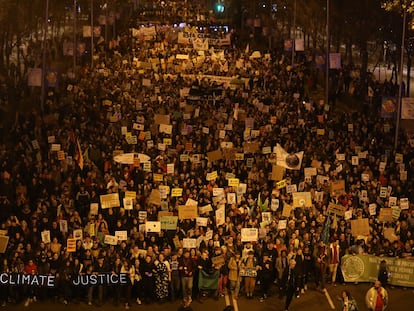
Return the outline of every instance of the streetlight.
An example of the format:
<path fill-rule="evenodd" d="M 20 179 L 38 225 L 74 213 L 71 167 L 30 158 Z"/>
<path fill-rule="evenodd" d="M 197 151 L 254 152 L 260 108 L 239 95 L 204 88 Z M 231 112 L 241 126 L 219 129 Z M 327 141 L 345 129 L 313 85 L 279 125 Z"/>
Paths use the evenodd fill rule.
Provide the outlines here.
<path fill-rule="evenodd" d="M 406 21 L 406 17 L 407 13 L 406 8 L 403 8 L 403 25 L 402 34 L 401 51 L 400 60 L 399 81 L 399 89 L 397 106 L 396 127 L 395 131 L 394 148 L 396 151 L 398 144 L 398 140 L 400 123 L 401 107 L 402 103 L 403 79 L 403 67 L 404 61 L 403 61 L 405 45 L 405 41 Z"/>
<path fill-rule="evenodd" d="M 42 54 L 42 72 L 41 93 L 41 108 L 42 114 L 44 110 L 45 98 L 46 86 L 45 88 L 46 72 L 46 59 L 47 39 L 48 26 L 49 14 L 49 0 L 46 0 L 45 16 L 44 25 L 43 35 Z"/>
<path fill-rule="evenodd" d="M 330 5 L 330 0 L 326 0 L 326 34 L 327 38 L 326 43 L 326 57 L 325 61 L 326 71 L 325 84 L 326 82 L 325 89 L 325 105 L 329 105 L 329 65 L 330 41 L 330 29 L 329 25 Z"/>
<path fill-rule="evenodd" d="M 292 40 L 292 44 L 291 59 L 291 63 L 292 69 L 293 71 L 294 61 L 295 54 L 295 50 L 296 28 L 296 16 L 297 0 L 294 0 L 294 7 L 293 24 L 293 35 L 294 33 Z"/>

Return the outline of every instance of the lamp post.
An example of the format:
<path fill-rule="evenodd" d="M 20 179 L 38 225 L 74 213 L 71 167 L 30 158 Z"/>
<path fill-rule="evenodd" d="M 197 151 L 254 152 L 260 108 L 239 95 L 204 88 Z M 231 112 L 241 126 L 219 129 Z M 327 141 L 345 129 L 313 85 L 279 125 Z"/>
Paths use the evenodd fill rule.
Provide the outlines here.
<path fill-rule="evenodd" d="M 73 44 L 73 78 L 75 78 L 76 62 L 77 44 L 77 1 L 75 0 L 73 2 Z"/>
<path fill-rule="evenodd" d="M 90 20 L 91 30 L 91 46 L 90 50 L 91 56 L 91 70 L 93 69 L 94 63 L 94 8 L 94 4 L 93 0 L 91 0 Z"/>
<path fill-rule="evenodd" d="M 49 0 L 46 0 L 45 14 L 44 27 L 43 34 L 42 55 L 42 69 L 41 96 L 41 108 L 42 114 L 44 110 L 45 100 L 46 86 L 45 88 L 46 68 L 46 56 L 47 42 L 47 38 L 49 14 Z"/>
<path fill-rule="evenodd" d="M 297 4 L 297 0 L 294 0 L 294 4 L 293 21 L 293 30 L 292 47 L 291 56 L 291 60 L 292 70 L 294 65 L 295 52 L 295 48 L 296 30 L 296 20 Z"/>
<path fill-rule="evenodd" d="M 400 59 L 399 80 L 399 89 L 397 106 L 396 127 L 395 131 L 394 148 L 396 150 L 398 146 L 399 129 L 400 125 L 401 105 L 402 105 L 403 77 L 403 66 L 404 62 L 403 58 L 404 56 L 405 42 L 406 23 L 406 19 L 407 15 L 406 8 L 403 8 L 403 24 L 402 33 L 401 52 Z"/>
<path fill-rule="evenodd" d="M 330 6 L 330 0 L 326 0 L 326 37 L 327 35 L 326 42 L 326 58 L 325 63 L 326 67 L 325 86 L 325 105 L 329 104 L 329 68 L 330 64 L 329 63 L 330 43 L 330 28 L 329 24 Z"/>

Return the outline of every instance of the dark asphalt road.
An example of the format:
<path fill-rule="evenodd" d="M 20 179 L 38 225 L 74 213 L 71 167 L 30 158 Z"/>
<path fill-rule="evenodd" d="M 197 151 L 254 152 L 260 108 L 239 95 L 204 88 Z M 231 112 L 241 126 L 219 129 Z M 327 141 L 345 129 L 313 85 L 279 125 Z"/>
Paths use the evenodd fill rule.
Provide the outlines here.
<path fill-rule="evenodd" d="M 307 310 L 308 311 L 325 311 L 332 310 L 324 293 L 310 289 L 298 298 L 294 298 L 290 310 L 295 311 Z M 239 311 L 283 311 L 284 305 L 284 300 L 278 298 L 277 294 L 273 294 L 261 304 L 257 298 L 251 300 L 241 297 L 237 300 L 237 306 Z M 7 305 L 3 310 L 22 310 L 26 309 L 36 311 L 78 310 L 77 311 L 98 309 L 96 306 L 89 306 L 84 303 L 63 305 L 65 304 L 48 301 L 32 303 L 29 307 L 25 308 L 22 303 L 17 305 Z M 327 291 L 335 306 L 335 310 L 341 310 L 341 303 L 335 298 L 340 295 L 343 289 L 348 289 L 357 300 L 360 311 L 367 310 L 364 303 L 365 294 L 370 286 L 369 284 L 361 284 L 357 285 L 351 284 L 339 285 L 335 287 L 327 284 Z M 411 310 L 414 305 L 414 294 L 413 289 L 394 288 L 389 290 L 389 307 L 386 311 L 402 311 Z M 192 303 L 192 307 L 194 311 L 221 311 L 226 305 L 226 303 L 232 302 L 231 297 L 221 297 L 217 300 L 208 297 L 201 303 L 197 300 Z M 133 304 L 129 310 L 173 311 L 177 310 L 179 306 L 179 302 L 174 303 L 168 302 L 163 304 L 155 303 L 144 305 Z M 98 310 L 110 311 L 121 310 L 125 310 L 124 305 L 115 306 L 109 301 L 99 308 Z"/>

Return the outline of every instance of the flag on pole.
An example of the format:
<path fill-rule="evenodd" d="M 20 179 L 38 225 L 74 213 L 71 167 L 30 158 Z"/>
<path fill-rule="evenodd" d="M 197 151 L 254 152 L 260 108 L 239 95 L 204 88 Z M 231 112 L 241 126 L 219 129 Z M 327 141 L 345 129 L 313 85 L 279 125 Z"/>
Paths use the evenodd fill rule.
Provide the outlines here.
<path fill-rule="evenodd" d="M 325 224 L 323 230 L 321 234 L 321 238 L 325 245 L 329 245 L 330 233 L 330 223 L 331 225 L 330 215 L 327 215 L 327 220 L 326 218 Z"/>
<path fill-rule="evenodd" d="M 81 170 L 83 170 L 84 162 L 84 160 L 80 145 L 78 138 L 77 141 L 77 145 L 78 149 L 77 154 L 77 163 Z"/>
<path fill-rule="evenodd" d="M 288 169 L 295 170 L 300 170 L 301 168 L 302 161 L 304 152 L 303 151 L 295 153 L 290 154 L 285 150 L 278 144 L 277 145 L 274 149 L 274 153 L 276 154 L 276 163 L 277 165 Z"/>

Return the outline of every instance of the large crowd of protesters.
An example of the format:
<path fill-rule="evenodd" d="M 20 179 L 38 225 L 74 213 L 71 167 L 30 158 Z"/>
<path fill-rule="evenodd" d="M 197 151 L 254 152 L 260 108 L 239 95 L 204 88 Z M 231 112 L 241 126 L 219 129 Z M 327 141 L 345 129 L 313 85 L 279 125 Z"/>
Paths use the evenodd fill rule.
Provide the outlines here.
<path fill-rule="evenodd" d="M 13 144 L 2 144 L 0 155 L 0 228 L 9 239 L 1 263 L 1 273 L 57 275 L 56 288 L 0 285 L 1 304 L 24 302 L 26 306 L 37 300 L 54 299 L 63 303 L 82 302 L 99 305 L 111 301 L 129 308 L 131 304 L 183 299 L 186 304 L 209 293 L 198 287 L 201 274 L 212 276 L 214 298 L 229 292 L 235 297 L 266 299 L 276 283 L 277 292 L 282 293 L 289 265 L 293 265 L 297 278 L 298 295 L 304 294 L 309 286 L 324 288 L 326 281 L 333 284 L 344 282 L 340 269 L 341 257 L 348 253 L 407 258 L 414 256 L 414 224 L 413 191 L 414 157 L 412 140 L 403 131 L 399 138 L 399 149 L 394 149 L 394 120 L 381 118 L 379 105 L 371 105 L 369 113 L 343 112 L 311 98 L 321 83 L 321 72 L 308 57 L 293 67 L 281 51 L 269 51 L 256 58 L 250 57 L 252 52 L 230 45 L 206 50 L 200 53 L 191 46 L 178 45 L 159 34 L 150 40 L 123 35 L 111 51 L 104 49 L 97 57 L 94 68 L 85 66 L 75 78 L 64 77 L 56 87 L 49 88 L 44 112 L 19 113 L 9 136 Z M 285 187 L 279 188 L 272 175 L 273 153 L 262 152 L 264 147 L 275 147 L 278 143 L 289 153 L 304 152 L 300 170 L 286 169 L 282 178 L 302 192 L 312 192 L 312 206 L 292 210 L 288 215 L 281 215 L 285 205 L 292 205 L 292 193 Z M 178 208 L 189 200 L 196 201 L 202 211 L 199 216 L 208 218 L 207 226 L 197 225 L 196 219 L 179 220 L 176 230 L 163 230 L 159 233 L 145 232 L 145 221 L 158 221 L 158 211 L 168 211 L 178 216 Z M 72 282 L 79 275 L 97 273 L 128 273 L 127 285 L 74 286 Z M 409 199 L 409 208 L 401 211 L 398 219 L 381 222 L 368 210 L 369 203 L 376 203 L 378 216 L 381 207 L 387 207 L 389 196 Z M 151 165 L 117 163 L 113 158 L 121 151 L 148 154 Z M 361 240 L 351 234 L 350 219 L 369 218 L 370 234 Z M 149 198 L 160 186 L 183 189 L 181 196 L 174 197 L 169 194 L 158 204 Z M 326 210 L 330 202 L 344 206 L 353 216 L 349 219 L 332 217 Z M 119 193 L 120 207 L 102 209 L 100 195 Z M 262 228 L 257 241 L 241 242 L 241 228 Z M 105 235 L 114 235 L 116 231 L 127 231 L 128 239 L 113 245 L 105 244 Z M 156 115 L 170 115 L 171 135 L 159 130 Z M 78 228 L 84 230 L 74 252 L 67 252 L 67 241 Z M 237 193 L 237 201 L 228 203 L 225 194 L 218 203 L 213 194 L 214 188 L 223 188 L 225 193 Z M 345 180 L 345 192 L 339 196 L 331 193 L 330 182 Z M 126 191 L 136 191 L 132 211 L 122 206 Z M 216 225 L 215 210 L 225 204 L 225 224 Z M 186 237 L 201 240 L 197 248 L 183 248 L 182 242 Z M 229 176 L 246 185 L 245 192 L 227 185 Z M 386 240 L 383 233 L 386 228 L 395 228 L 395 241 Z M 207 153 L 222 150 L 222 156 L 212 162 Z M 304 168 L 315 167 L 318 176 L 305 176 Z M 389 187 L 388 198 L 380 198 L 380 187 Z M 345 77 L 337 89 L 348 91 L 349 85 Z M 50 231 L 50 242 L 43 242 L 41 232 Z M 235 83 L 223 83 L 218 77 L 234 77 Z M 257 142 L 257 150 L 245 150 L 244 145 Z M 286 229 L 278 229 L 279 220 L 288 220 Z M 263 224 L 263 212 L 271 212 L 271 219 Z M 210 231 L 214 232 L 211 239 L 197 239 Z M 95 203 L 99 206 L 96 215 L 91 213 L 90 206 Z M 135 144 L 126 139 L 129 134 L 137 137 Z M 53 144 L 59 144 L 63 154 L 51 148 Z M 217 172 L 217 177 L 211 180 L 206 179 L 211 172 Z M 330 217 L 329 231 L 324 233 L 326 220 Z M 162 174 L 162 181 L 154 181 L 154 174 Z M 67 220 L 67 230 L 62 230 L 61 220 Z M 177 54 L 189 55 L 188 59 L 176 59 Z M 396 153 L 403 155 L 401 161 L 395 161 Z M 352 156 L 359 156 L 358 163 L 353 163 Z M 168 164 L 174 164 L 174 171 L 168 171 Z M 338 160 L 337 154 L 345 154 L 345 159 Z M 380 170 L 380 162 L 386 162 L 386 167 Z M 240 274 L 246 267 L 250 274 Z"/>

